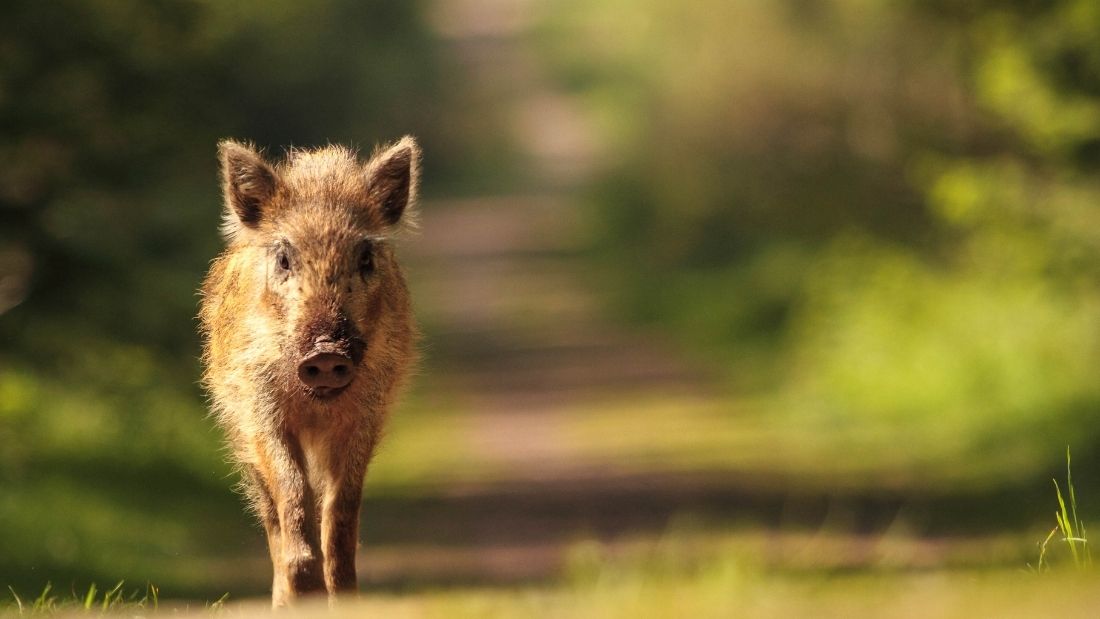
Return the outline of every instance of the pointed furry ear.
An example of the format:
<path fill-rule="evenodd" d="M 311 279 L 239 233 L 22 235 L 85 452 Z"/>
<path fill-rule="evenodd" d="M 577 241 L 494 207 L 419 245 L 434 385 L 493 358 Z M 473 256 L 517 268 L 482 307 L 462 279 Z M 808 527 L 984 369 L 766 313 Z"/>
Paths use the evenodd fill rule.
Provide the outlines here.
<path fill-rule="evenodd" d="M 378 151 L 365 166 L 368 190 L 368 201 L 371 209 L 376 209 L 387 225 L 395 225 L 401 220 L 403 215 L 416 200 L 419 181 L 421 150 L 412 136 L 405 136 L 395 143 Z"/>
<path fill-rule="evenodd" d="M 223 140 L 218 145 L 222 176 L 224 197 L 226 208 L 226 231 L 231 237 L 234 217 L 243 227 L 256 228 L 263 216 L 264 208 L 275 194 L 278 181 L 274 170 L 251 145 L 244 144 L 231 140 Z"/>

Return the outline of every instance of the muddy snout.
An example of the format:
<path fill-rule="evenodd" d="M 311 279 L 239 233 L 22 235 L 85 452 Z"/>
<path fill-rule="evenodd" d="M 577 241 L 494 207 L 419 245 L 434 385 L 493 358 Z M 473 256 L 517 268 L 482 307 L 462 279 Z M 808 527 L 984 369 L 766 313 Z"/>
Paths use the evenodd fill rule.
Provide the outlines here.
<path fill-rule="evenodd" d="M 354 379 L 357 365 L 356 357 L 361 358 L 362 353 L 356 354 L 356 346 L 349 344 L 342 345 L 328 340 L 316 342 L 312 350 L 303 356 L 299 363 L 297 372 L 300 382 L 312 391 L 314 395 L 324 398 L 332 397 L 342 392 Z"/>

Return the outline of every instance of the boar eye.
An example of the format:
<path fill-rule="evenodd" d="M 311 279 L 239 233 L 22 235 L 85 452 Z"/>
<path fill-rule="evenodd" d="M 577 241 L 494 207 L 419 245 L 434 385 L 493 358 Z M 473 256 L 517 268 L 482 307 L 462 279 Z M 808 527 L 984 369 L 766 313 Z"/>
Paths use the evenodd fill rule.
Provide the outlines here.
<path fill-rule="evenodd" d="M 289 272 L 290 268 L 290 259 L 285 247 L 277 249 L 276 258 L 276 263 L 280 271 L 285 272 Z"/>
<path fill-rule="evenodd" d="M 360 254 L 358 260 L 358 269 L 361 275 L 365 277 L 372 273 L 374 269 L 373 251 L 369 244 L 360 250 Z"/>

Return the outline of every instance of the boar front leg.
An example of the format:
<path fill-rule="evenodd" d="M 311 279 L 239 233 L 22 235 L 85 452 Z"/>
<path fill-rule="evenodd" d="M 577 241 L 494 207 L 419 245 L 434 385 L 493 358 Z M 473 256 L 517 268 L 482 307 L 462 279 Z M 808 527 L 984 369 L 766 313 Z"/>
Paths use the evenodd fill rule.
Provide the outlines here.
<path fill-rule="evenodd" d="M 282 556 L 281 529 L 276 505 L 270 490 L 256 466 L 246 465 L 245 474 L 245 485 L 250 502 L 260 519 L 265 529 L 273 569 L 272 596 L 274 606 L 284 606 L 287 602 L 287 592 L 285 575 L 280 567 L 283 563 Z"/>
<path fill-rule="evenodd" d="M 335 459 L 330 466 L 330 482 L 327 486 L 322 507 L 322 545 L 325 557 L 325 578 L 328 591 L 333 594 L 357 591 L 356 556 L 358 541 L 360 508 L 365 471 L 372 449 L 372 440 L 352 440 L 336 447 L 333 453 L 345 454 L 345 458 Z"/>
<path fill-rule="evenodd" d="M 353 474 L 341 481 L 325 499 L 322 526 L 322 543 L 325 555 L 325 573 L 326 585 L 330 593 L 336 594 L 357 591 L 357 579 L 355 562 L 358 539 L 359 515 L 362 490 L 362 471 L 357 475 Z"/>
<path fill-rule="evenodd" d="M 283 435 L 279 440 L 271 441 L 261 451 L 261 461 L 256 469 L 270 490 L 278 526 L 269 530 L 269 543 L 273 545 L 271 552 L 275 571 L 275 579 L 279 584 L 273 587 L 273 606 L 283 606 L 302 595 L 325 591 L 321 554 L 316 527 L 315 500 L 306 479 L 304 460 L 300 447 L 293 438 Z"/>

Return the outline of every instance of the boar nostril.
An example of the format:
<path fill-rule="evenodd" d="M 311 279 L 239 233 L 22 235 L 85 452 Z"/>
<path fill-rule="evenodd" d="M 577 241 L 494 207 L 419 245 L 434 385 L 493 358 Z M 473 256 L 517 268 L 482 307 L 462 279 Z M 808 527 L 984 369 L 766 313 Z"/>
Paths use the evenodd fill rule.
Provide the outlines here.
<path fill-rule="evenodd" d="M 298 377 L 305 386 L 325 392 L 341 389 L 351 382 L 353 375 L 353 367 L 349 358 L 345 355 L 333 353 L 317 353 L 306 357 L 300 363 L 298 369 Z"/>

